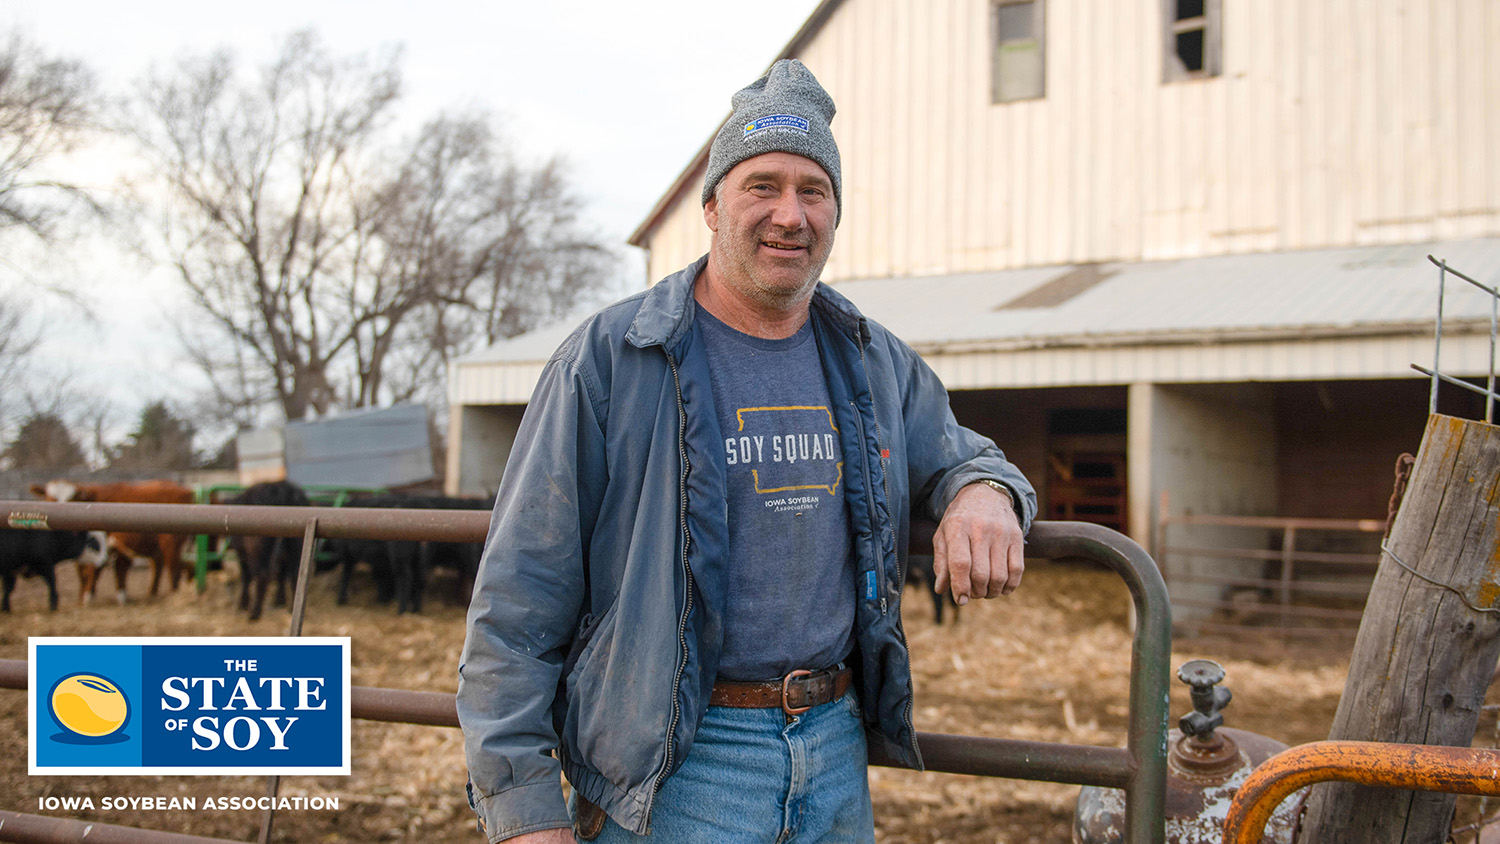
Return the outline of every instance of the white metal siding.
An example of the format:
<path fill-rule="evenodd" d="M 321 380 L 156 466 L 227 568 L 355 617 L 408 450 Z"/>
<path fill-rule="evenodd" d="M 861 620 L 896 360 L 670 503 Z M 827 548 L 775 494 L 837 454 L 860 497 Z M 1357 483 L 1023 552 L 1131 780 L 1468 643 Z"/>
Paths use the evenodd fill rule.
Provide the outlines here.
<path fill-rule="evenodd" d="M 828 87 L 840 109 L 833 125 L 844 163 L 844 217 L 825 279 L 918 276 L 1108 260 L 1140 260 L 1482 236 L 1500 231 L 1500 52 L 1500 2 L 1482 0 L 1224 0 L 1223 76 L 1163 85 L 1161 0 L 1046 0 L 1046 97 L 1002 105 L 989 103 L 989 0 L 846 0 L 799 55 Z M 651 235 L 650 277 L 656 280 L 706 251 L 708 240 L 695 189 L 688 190 Z"/>
<path fill-rule="evenodd" d="M 481 362 L 456 364 L 450 368 L 449 399 L 451 405 L 478 405 L 523 404 L 528 402 L 544 368 L 545 361 L 531 362 Z"/>

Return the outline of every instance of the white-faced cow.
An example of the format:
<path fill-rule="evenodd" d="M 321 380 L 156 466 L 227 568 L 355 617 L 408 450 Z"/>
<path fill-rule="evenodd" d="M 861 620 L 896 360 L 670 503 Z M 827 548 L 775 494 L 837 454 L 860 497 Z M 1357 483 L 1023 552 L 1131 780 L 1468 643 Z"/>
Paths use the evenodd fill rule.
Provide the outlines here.
<path fill-rule="evenodd" d="M 134 559 L 145 558 L 150 561 L 152 573 L 149 595 L 157 596 L 163 570 L 168 573 L 171 590 L 177 590 L 182 574 L 182 537 L 174 534 L 111 532 L 108 536 L 108 553 L 113 557 L 118 601 L 123 604 L 126 596 L 126 578 Z M 174 504 L 191 504 L 194 499 L 192 490 L 174 482 L 163 480 L 94 484 L 55 480 L 43 485 L 32 485 L 32 494 L 50 501 Z M 80 567 L 80 602 L 86 602 L 93 594 L 97 584 L 97 566 L 87 573 Z"/>
<path fill-rule="evenodd" d="M 57 563 L 70 559 L 77 559 L 82 564 L 94 565 L 105 554 L 98 535 L 81 531 L 56 531 L 0 528 L 0 582 L 3 586 L 3 593 L 0 597 L 0 611 L 11 612 L 11 597 L 19 574 L 25 577 L 38 576 L 46 583 L 49 595 L 49 608 L 54 611 L 59 606 L 54 567 Z"/>

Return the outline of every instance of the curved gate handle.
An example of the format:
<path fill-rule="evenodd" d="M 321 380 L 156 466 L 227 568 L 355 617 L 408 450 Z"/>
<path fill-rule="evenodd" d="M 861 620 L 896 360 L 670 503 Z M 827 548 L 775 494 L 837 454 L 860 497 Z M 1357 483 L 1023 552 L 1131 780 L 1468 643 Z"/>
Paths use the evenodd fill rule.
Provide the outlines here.
<path fill-rule="evenodd" d="M 1250 774 L 1233 799 L 1225 821 L 1224 844 L 1254 844 L 1261 841 L 1266 822 L 1282 800 L 1300 788 L 1319 782 L 1338 781 L 1388 788 L 1493 796 L 1500 796 L 1500 750 L 1358 741 L 1319 741 L 1293 747 L 1266 760 Z"/>

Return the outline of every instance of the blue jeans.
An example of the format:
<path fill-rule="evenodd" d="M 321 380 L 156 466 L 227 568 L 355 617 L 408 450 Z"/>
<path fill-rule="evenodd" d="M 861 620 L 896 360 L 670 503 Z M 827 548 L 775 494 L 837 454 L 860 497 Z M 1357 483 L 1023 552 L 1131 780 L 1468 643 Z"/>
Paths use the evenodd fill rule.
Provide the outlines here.
<path fill-rule="evenodd" d="M 842 700 L 819 706 L 788 721 L 780 709 L 739 709 L 715 706 L 708 709 L 684 765 L 663 784 L 654 801 L 648 836 L 637 836 L 607 819 L 597 844 L 625 844 L 629 842 L 661 842 L 681 844 L 874 844 L 873 819 L 868 783 L 866 743 L 855 692 L 851 689 Z"/>

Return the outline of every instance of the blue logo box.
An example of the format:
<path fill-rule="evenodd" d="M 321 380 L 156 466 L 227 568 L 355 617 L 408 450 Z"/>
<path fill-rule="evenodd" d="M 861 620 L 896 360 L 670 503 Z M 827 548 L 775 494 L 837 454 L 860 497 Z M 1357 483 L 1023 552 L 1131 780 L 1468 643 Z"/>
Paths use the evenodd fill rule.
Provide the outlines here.
<path fill-rule="evenodd" d="M 350 773 L 350 639 L 346 637 L 256 637 L 94 638 L 29 638 L 29 773 L 36 775 L 346 775 Z"/>

